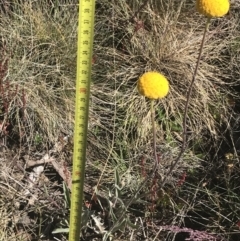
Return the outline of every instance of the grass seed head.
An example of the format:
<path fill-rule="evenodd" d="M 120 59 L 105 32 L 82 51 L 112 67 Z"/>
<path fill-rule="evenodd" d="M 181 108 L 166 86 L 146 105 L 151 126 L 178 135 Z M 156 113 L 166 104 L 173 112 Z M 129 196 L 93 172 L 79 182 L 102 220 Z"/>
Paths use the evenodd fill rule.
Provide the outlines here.
<path fill-rule="evenodd" d="M 196 6 L 199 13 L 205 15 L 205 16 L 210 18 L 213 17 L 221 17 L 225 15 L 229 11 L 230 5 L 229 0 L 197 0 Z"/>
<path fill-rule="evenodd" d="M 168 94 L 169 90 L 169 83 L 165 76 L 157 72 L 147 72 L 140 77 L 138 81 L 138 89 L 140 94 L 151 99 L 159 99 L 163 98 Z"/>

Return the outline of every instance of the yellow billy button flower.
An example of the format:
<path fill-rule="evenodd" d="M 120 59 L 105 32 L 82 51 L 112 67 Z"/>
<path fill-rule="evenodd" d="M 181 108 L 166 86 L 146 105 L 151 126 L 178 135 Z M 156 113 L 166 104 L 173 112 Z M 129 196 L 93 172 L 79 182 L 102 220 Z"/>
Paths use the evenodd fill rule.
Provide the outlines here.
<path fill-rule="evenodd" d="M 147 72 L 140 77 L 138 81 L 138 90 L 140 94 L 151 99 L 159 99 L 163 98 L 168 94 L 169 90 L 169 83 L 165 76 L 157 72 Z"/>
<path fill-rule="evenodd" d="M 197 11 L 201 14 L 205 15 L 205 16 L 210 18 L 213 17 L 221 17 L 228 13 L 230 7 L 230 3 L 229 0 L 197 0 L 196 5 Z"/>

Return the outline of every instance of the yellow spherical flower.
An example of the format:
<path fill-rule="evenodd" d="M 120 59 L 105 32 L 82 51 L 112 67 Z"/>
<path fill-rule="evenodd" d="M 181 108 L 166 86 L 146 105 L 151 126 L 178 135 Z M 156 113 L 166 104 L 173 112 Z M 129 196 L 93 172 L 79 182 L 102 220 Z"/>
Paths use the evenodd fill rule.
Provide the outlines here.
<path fill-rule="evenodd" d="M 163 98 L 168 94 L 169 90 L 169 83 L 165 76 L 157 72 L 147 72 L 140 77 L 138 81 L 138 90 L 140 94 L 151 99 L 158 99 Z"/>
<path fill-rule="evenodd" d="M 225 15 L 229 10 L 230 6 L 230 4 L 229 0 L 197 0 L 196 6 L 199 13 L 200 13 L 210 18 L 213 17 L 221 17 Z"/>

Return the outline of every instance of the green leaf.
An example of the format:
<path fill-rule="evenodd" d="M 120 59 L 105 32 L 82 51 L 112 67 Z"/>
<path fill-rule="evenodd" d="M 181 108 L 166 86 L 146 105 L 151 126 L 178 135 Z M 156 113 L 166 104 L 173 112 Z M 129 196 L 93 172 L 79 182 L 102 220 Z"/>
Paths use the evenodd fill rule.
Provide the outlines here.
<path fill-rule="evenodd" d="M 65 182 L 63 182 L 63 187 L 64 195 L 67 206 L 67 208 L 70 208 L 71 201 L 70 194 L 69 190 Z"/>
<path fill-rule="evenodd" d="M 119 187 L 120 181 L 119 173 L 118 172 L 117 168 L 116 168 L 114 173 L 115 181 L 115 185 Z"/>
<path fill-rule="evenodd" d="M 131 227 L 133 229 L 137 229 L 138 227 L 138 225 L 133 224 L 129 219 L 128 217 L 127 219 L 127 225 Z"/>

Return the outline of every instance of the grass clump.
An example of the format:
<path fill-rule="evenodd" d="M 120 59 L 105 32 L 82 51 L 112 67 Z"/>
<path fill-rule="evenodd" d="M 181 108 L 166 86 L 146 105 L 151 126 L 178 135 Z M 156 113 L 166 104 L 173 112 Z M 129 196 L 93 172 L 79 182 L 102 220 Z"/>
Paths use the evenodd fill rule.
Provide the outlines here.
<path fill-rule="evenodd" d="M 17 106 L 15 102 L 15 98 L 21 98 L 21 104 L 24 109 L 24 119 L 21 124 L 22 132 L 21 139 L 24 135 L 24 143 L 30 146 L 34 144 L 34 140 L 38 134 L 41 137 L 43 144 L 54 142 L 61 131 L 68 131 L 72 122 L 72 107 L 74 103 L 72 100 L 74 86 L 76 50 L 75 46 L 69 43 L 76 41 L 76 30 L 77 23 L 74 19 L 72 14 L 78 15 L 71 6 L 67 6 L 66 10 L 60 13 L 56 7 L 54 14 L 47 10 L 49 6 L 47 2 L 41 1 L 37 3 L 30 1 L 26 1 L 12 6 L 12 11 L 8 10 L 6 15 L 1 18 L 1 27 L 2 45 L 7 52 L 5 57 L 8 61 L 8 74 L 6 77 L 12 86 L 18 86 L 18 93 L 8 102 L 13 103 L 13 107 L 9 106 L 9 113 L 12 113 L 13 108 Z M 20 120 L 14 125 L 18 126 Z M 24 96 L 22 96 L 22 90 L 24 90 Z M 67 24 L 71 27 L 66 28 Z"/>

